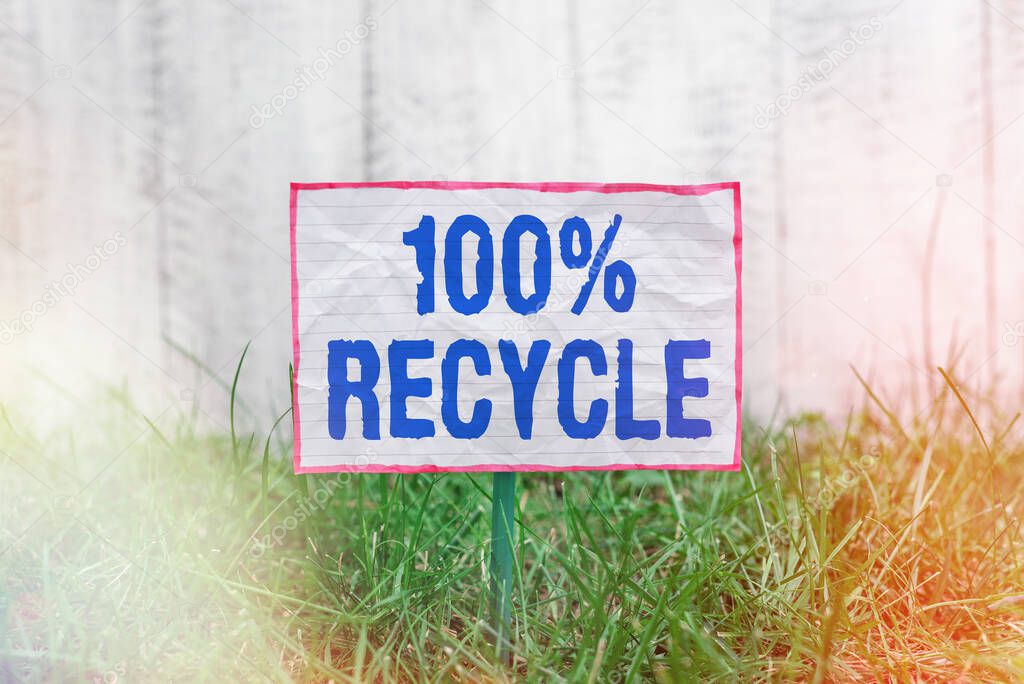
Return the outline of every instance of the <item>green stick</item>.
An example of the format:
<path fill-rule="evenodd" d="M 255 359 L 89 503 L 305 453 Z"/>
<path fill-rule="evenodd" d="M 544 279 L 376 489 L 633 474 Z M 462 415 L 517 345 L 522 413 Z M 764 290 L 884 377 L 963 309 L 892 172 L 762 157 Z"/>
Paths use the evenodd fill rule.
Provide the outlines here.
<path fill-rule="evenodd" d="M 496 643 L 498 659 L 504 662 L 508 662 L 511 637 L 511 607 L 514 570 L 514 540 L 513 533 L 515 502 L 515 482 L 516 476 L 514 472 L 493 473 L 491 560 L 490 564 L 491 588 L 497 636 Z"/>

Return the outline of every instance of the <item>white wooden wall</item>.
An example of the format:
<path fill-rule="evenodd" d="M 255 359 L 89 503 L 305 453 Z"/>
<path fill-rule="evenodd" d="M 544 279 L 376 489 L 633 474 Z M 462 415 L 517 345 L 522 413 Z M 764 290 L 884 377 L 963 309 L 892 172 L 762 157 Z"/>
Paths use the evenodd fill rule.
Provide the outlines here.
<path fill-rule="evenodd" d="M 288 2 L 281 0 L 151 0 L 102 3 L 6 0 L 0 14 L 0 322 L 15 319 L 97 244 L 120 231 L 128 242 L 0 352 L 4 401 L 40 399 L 53 411 L 75 411 L 104 384 L 124 385 L 155 411 L 190 405 L 195 395 L 213 420 L 221 420 L 220 390 L 166 340 L 186 349 L 228 381 L 243 344 L 253 341 L 242 390 L 261 415 L 286 407 L 289 359 L 288 182 L 409 179 L 508 180 L 613 180 L 676 183 L 739 179 L 743 183 L 746 395 L 757 412 L 808 407 L 842 411 L 857 394 L 850 363 L 901 404 L 935 380 L 926 367 L 945 361 L 951 342 L 965 347 L 958 369 L 971 385 L 998 386 L 1018 399 L 1023 342 L 1010 333 L 1024 320 L 1020 150 L 1024 132 L 1024 3 L 1019 0 L 717 1 L 713 2 L 536 0 Z M 882 28 L 767 128 L 755 127 L 756 106 L 766 105 L 873 15 Z M 371 18 L 371 34 L 263 127 L 250 126 L 251 106 L 266 103 L 319 54 Z M 926 334 L 926 271 L 931 263 L 931 335 Z"/>

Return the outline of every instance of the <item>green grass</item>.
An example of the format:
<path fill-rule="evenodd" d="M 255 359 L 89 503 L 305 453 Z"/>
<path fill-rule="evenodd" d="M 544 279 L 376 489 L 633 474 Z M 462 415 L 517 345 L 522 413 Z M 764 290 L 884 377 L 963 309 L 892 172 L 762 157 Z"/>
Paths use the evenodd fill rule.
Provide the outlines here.
<path fill-rule="evenodd" d="M 496 660 L 487 596 L 490 475 L 292 475 L 288 419 L 269 436 L 239 429 L 199 430 L 192 414 L 143 416 L 119 393 L 88 407 L 88 424 L 31 433 L 8 408 L 0 418 L 0 554 L 1 680 L 6 681 L 570 681 L 574 682 L 792 680 L 821 681 L 1013 681 L 1024 675 L 1024 551 L 1018 518 L 1022 509 L 1023 449 L 1008 437 L 1016 427 L 975 398 L 947 391 L 903 423 L 879 404 L 871 404 L 839 426 L 808 415 L 769 428 L 747 425 L 742 473 L 636 472 L 520 475 L 512 664 Z"/>

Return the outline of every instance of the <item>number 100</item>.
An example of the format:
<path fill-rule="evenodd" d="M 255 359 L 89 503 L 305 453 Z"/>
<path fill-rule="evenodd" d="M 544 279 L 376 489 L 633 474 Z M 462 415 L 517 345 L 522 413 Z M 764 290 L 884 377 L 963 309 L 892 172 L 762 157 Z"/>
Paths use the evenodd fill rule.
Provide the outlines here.
<path fill-rule="evenodd" d="M 494 244 L 488 224 L 476 215 L 460 215 L 452 223 L 445 234 L 443 263 L 446 295 L 453 310 L 464 315 L 478 314 L 489 305 L 494 286 Z M 502 238 L 502 283 L 506 300 L 512 311 L 524 315 L 536 313 L 545 305 L 551 289 L 551 242 L 547 227 L 540 219 L 531 215 L 519 215 L 510 222 Z M 433 216 L 424 215 L 415 229 L 403 233 L 403 244 L 414 247 L 416 267 L 423 279 L 417 286 L 417 313 L 423 315 L 435 311 L 435 264 L 436 260 L 435 221 Z M 533 266 L 533 295 L 523 295 L 520 262 L 521 238 L 527 232 L 535 237 L 535 258 Z M 465 291 L 463 273 L 463 238 L 470 233 L 477 237 L 477 257 L 475 267 L 476 292 L 468 297 Z"/>

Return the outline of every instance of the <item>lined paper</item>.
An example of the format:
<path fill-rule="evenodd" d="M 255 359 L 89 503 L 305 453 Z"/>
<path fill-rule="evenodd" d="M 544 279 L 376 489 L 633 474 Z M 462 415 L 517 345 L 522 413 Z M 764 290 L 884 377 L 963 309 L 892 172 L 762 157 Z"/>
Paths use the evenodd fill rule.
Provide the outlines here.
<path fill-rule="evenodd" d="M 738 314 L 740 251 L 737 185 L 703 186 L 675 192 L 656 190 L 555 192 L 503 187 L 328 187 L 293 185 L 293 318 L 296 355 L 297 470 L 391 471 L 520 469 L 527 470 L 626 468 L 732 468 L 738 465 L 739 413 Z M 349 400 L 345 439 L 333 439 L 328 431 L 328 342 L 339 339 L 372 341 L 383 362 L 376 392 L 380 400 L 380 440 L 363 440 L 361 403 Z M 490 226 L 495 248 L 494 287 L 488 307 L 470 316 L 453 311 L 447 298 L 443 264 L 445 230 L 464 213 L 478 216 Z M 501 236 L 511 220 L 522 213 L 536 216 L 547 226 L 552 246 L 551 293 L 540 312 L 524 316 L 509 310 L 502 287 Z M 559 257 L 558 232 L 566 218 L 583 217 L 592 229 L 594 251 L 615 215 L 621 216 L 621 226 L 603 266 L 623 259 L 636 273 L 637 291 L 630 311 L 614 312 L 603 298 L 604 273 L 600 273 L 582 316 L 570 312 L 589 271 L 568 268 Z M 574 402 L 577 417 L 585 418 L 592 399 L 608 399 L 609 417 L 602 434 L 592 439 L 569 439 L 557 418 L 557 359 L 566 343 L 576 338 L 595 340 L 605 349 L 609 374 L 595 377 L 584 360 L 577 365 Z M 409 361 L 409 376 L 432 378 L 432 396 L 408 398 L 408 416 L 435 421 L 436 436 L 420 439 L 390 438 L 387 349 L 392 340 L 433 340 L 435 357 Z M 666 379 L 664 347 L 668 340 L 709 340 L 712 357 L 685 361 L 686 376 L 708 378 L 709 396 L 684 399 L 684 415 L 711 421 L 712 436 L 695 439 L 666 438 Z M 462 361 L 458 391 L 459 416 L 467 420 L 478 398 L 492 401 L 492 415 L 485 433 L 477 439 L 455 439 L 448 434 L 441 420 L 441 359 L 451 341 L 477 339 L 490 351 L 491 375 L 478 377 L 467 359 Z M 550 340 L 552 347 L 536 389 L 532 439 L 521 439 L 515 422 L 512 388 L 498 355 L 498 340 L 514 340 L 523 360 L 533 339 Z M 660 420 L 663 435 L 657 440 L 617 439 L 614 431 L 617 340 L 632 340 L 634 418 Z M 434 312 L 420 316 L 416 311 L 416 284 L 421 280 L 411 246 L 403 244 L 402 234 L 416 227 L 425 214 L 435 217 L 437 258 Z M 521 241 L 520 268 L 524 295 L 532 294 L 533 237 L 526 235 Z M 475 292 L 476 239 L 468 235 L 463 242 L 463 270 L 467 294 Z"/>

